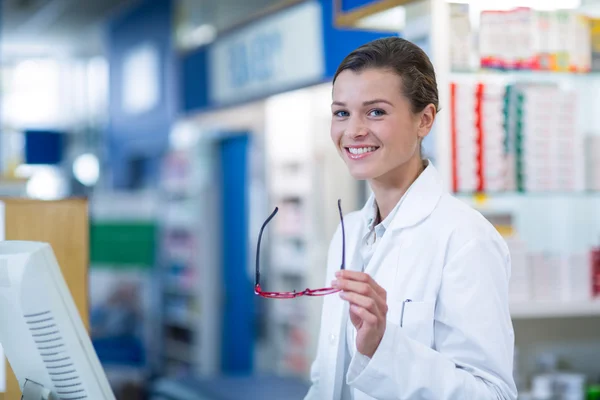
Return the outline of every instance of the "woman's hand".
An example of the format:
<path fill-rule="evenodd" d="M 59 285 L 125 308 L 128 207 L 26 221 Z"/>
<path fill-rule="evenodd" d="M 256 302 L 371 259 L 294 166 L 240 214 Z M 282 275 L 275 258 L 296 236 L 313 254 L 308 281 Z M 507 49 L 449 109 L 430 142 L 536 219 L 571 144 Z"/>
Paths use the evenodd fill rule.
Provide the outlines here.
<path fill-rule="evenodd" d="M 340 297 L 350 303 L 350 317 L 353 324 L 357 331 L 356 344 L 357 350 L 364 355 L 372 358 L 382 339 L 386 328 L 386 316 L 388 309 L 386 302 L 387 295 L 385 290 L 381 287 L 366 273 L 354 271 L 343 270 L 336 272 L 337 279 L 332 282 L 333 287 L 341 289 Z"/>

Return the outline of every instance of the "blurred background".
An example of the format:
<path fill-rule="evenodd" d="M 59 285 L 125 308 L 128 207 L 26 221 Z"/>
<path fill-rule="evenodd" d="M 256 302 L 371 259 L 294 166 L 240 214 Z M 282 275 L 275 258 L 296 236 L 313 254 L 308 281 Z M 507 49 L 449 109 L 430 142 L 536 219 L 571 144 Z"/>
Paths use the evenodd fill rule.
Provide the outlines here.
<path fill-rule="evenodd" d="M 266 300 L 253 296 L 254 264 L 259 227 L 276 205 L 281 210 L 264 237 L 261 250 L 261 274 L 265 289 L 279 291 L 323 287 L 328 243 L 338 223 L 336 200 L 342 198 L 345 213 L 361 208 L 370 193 L 366 183 L 353 181 L 329 140 L 331 80 L 338 64 L 349 51 L 375 38 L 398 34 L 418 44 L 429 54 L 437 70 L 442 109 L 424 151 L 441 172 L 449 190 L 484 214 L 506 238 L 512 252 L 511 311 L 516 332 L 515 375 L 523 399 L 600 399 L 600 0 L 421 1 L 399 0 L 1 0 L 0 195 L 45 200 L 84 197 L 89 200 L 89 305 L 91 337 L 118 399 L 187 400 L 262 398 L 258 386 L 281 390 L 279 398 L 300 399 L 308 388 L 308 371 L 316 350 L 322 299 Z"/>

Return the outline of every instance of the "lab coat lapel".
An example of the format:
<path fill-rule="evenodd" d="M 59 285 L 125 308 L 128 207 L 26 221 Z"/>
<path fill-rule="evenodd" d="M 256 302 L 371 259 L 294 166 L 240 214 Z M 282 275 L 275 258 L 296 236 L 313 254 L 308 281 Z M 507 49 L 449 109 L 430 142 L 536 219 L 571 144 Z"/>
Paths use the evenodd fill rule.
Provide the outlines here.
<path fill-rule="evenodd" d="M 395 295 L 395 281 L 397 274 L 397 261 L 405 241 L 399 237 L 402 229 L 415 225 L 429 216 L 437 205 L 443 191 L 440 175 L 429 161 L 427 167 L 409 188 L 404 197 L 395 216 L 391 222 L 388 230 L 383 237 L 365 270 L 371 276 L 387 291 L 389 300 Z"/>
<path fill-rule="evenodd" d="M 407 191 L 399 209 L 390 225 L 389 230 L 396 231 L 418 224 L 430 215 L 437 205 L 444 191 L 441 177 L 433 165 L 429 161 L 427 167 L 413 183 Z"/>

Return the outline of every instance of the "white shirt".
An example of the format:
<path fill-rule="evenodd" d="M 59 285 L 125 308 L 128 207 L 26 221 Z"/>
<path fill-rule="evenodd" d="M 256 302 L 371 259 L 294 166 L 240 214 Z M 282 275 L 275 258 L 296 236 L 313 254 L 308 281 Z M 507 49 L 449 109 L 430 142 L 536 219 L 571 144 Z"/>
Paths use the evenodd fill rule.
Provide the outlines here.
<path fill-rule="evenodd" d="M 365 208 L 371 212 L 364 214 L 367 229 L 361 240 L 362 244 L 360 251 L 362 260 L 362 266 L 361 270 L 364 271 L 369 263 L 375 252 L 377 247 L 398 210 L 403 198 L 399 201 L 387 217 L 383 221 L 376 225 L 375 224 L 378 218 L 379 210 L 375 198 L 371 196 Z M 350 365 L 350 359 L 356 357 L 361 360 L 361 364 L 365 365 L 370 361 L 368 357 L 356 352 L 356 329 L 348 317 L 346 332 L 347 352 L 347 360 L 345 364 L 345 374 L 346 376 Z M 343 394 L 342 399 L 347 400 L 354 400 L 355 396 L 352 389 L 344 382 Z"/>

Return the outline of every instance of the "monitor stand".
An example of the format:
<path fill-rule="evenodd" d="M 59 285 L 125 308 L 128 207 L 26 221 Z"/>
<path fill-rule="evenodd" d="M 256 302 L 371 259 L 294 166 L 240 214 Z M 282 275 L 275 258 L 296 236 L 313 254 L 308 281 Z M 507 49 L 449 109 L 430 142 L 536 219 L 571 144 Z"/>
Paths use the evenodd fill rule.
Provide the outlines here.
<path fill-rule="evenodd" d="M 27 379 L 24 386 L 23 390 L 23 394 L 21 400 L 56 400 L 56 396 L 52 395 L 51 391 L 45 388 L 41 385 L 33 381 Z"/>

